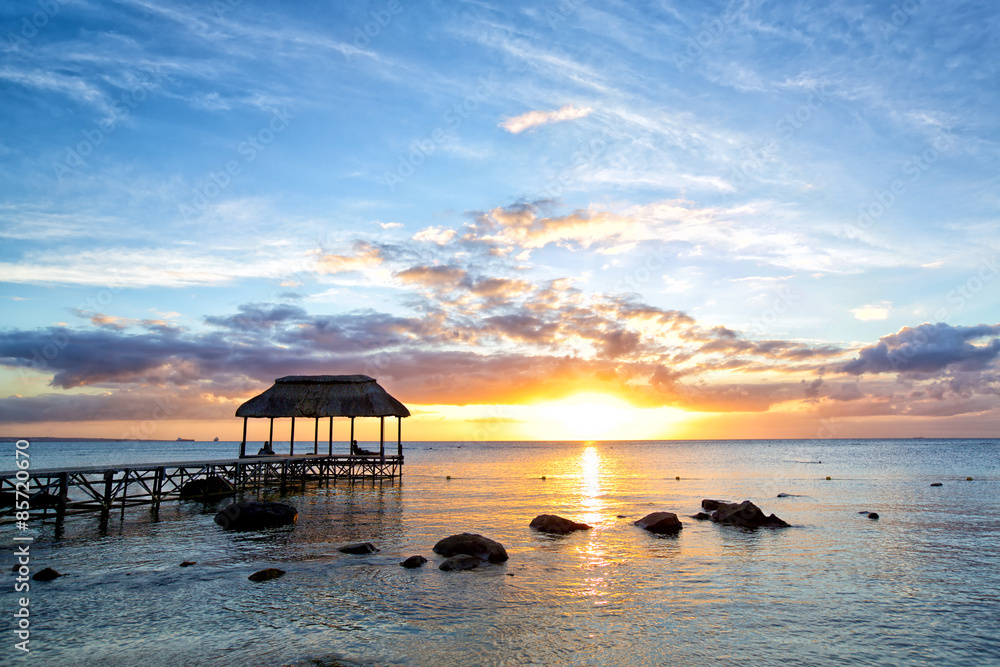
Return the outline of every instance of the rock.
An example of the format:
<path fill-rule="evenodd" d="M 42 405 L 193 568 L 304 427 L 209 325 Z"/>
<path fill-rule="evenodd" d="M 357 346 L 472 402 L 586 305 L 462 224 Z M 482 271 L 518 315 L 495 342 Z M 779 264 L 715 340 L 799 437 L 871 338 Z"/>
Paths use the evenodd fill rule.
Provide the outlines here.
<path fill-rule="evenodd" d="M 729 501 L 715 500 L 707 499 L 703 499 L 701 504 L 703 509 L 710 512 L 716 510 L 720 505 L 729 504 L 733 504 Z"/>
<path fill-rule="evenodd" d="M 33 580 L 46 582 L 51 581 L 63 575 L 52 568 L 47 567 L 42 570 L 34 574 L 32 578 Z"/>
<path fill-rule="evenodd" d="M 180 490 L 180 499 L 186 499 L 227 496 L 236 494 L 236 488 L 227 480 L 217 475 L 213 475 L 205 478 L 194 479 L 189 481 L 182 486 Z"/>
<path fill-rule="evenodd" d="M 262 582 L 276 579 L 284 575 L 286 571 L 276 568 L 267 568 L 251 574 L 248 578 L 249 580 L 255 582 Z"/>
<path fill-rule="evenodd" d="M 294 523 L 297 519 L 297 512 L 295 508 L 286 504 L 274 502 L 243 502 L 231 504 L 215 515 L 214 521 L 225 529 L 230 530 L 257 530 Z"/>
<path fill-rule="evenodd" d="M 860 514 L 866 514 L 866 515 L 870 513 L 870 511 L 868 510 L 863 510 L 858 512 Z"/>
<path fill-rule="evenodd" d="M 694 515 L 690 515 L 690 518 L 695 519 L 701 521 L 708 520 L 712 517 L 710 515 L 704 512 L 700 512 Z"/>
<path fill-rule="evenodd" d="M 458 554 L 447 559 L 440 564 L 439 569 L 443 571 L 458 571 L 474 569 L 480 566 L 483 561 L 477 557 L 465 554 Z"/>
<path fill-rule="evenodd" d="M 933 487 L 939 487 L 943 486 L 943 484 L 939 482 L 935 483 L 931 483 L 930 486 Z"/>
<path fill-rule="evenodd" d="M 194 561 L 182 561 L 179 566 L 182 567 L 187 567 L 195 565 L 197 563 Z"/>
<path fill-rule="evenodd" d="M 541 532 L 564 535 L 575 531 L 591 529 L 591 526 L 583 523 L 579 523 L 556 515 L 543 514 L 536 517 L 529 523 L 530 527 Z"/>
<path fill-rule="evenodd" d="M 656 512 L 648 515 L 639 520 L 634 522 L 634 525 L 656 534 L 677 534 L 683 527 L 676 514 L 667 512 Z"/>
<path fill-rule="evenodd" d="M 381 551 L 371 543 L 367 542 L 365 543 L 358 543 L 346 545 L 338 549 L 339 552 L 350 554 L 369 554 Z"/>
<path fill-rule="evenodd" d="M 412 569 L 418 568 L 422 566 L 429 561 L 421 555 L 415 555 L 407 558 L 404 561 L 400 562 L 400 565 L 405 568 Z"/>
<path fill-rule="evenodd" d="M 788 527 L 790 525 L 773 514 L 765 516 L 761 510 L 749 500 L 745 500 L 741 504 L 731 503 L 721 505 L 711 514 L 711 520 L 717 523 L 748 528 L 767 527 Z"/>
<path fill-rule="evenodd" d="M 434 552 L 448 557 L 460 554 L 470 555 L 492 563 L 500 563 L 508 560 L 508 556 L 503 544 L 477 534 L 464 533 L 450 536 L 439 541 L 433 548 Z"/>
<path fill-rule="evenodd" d="M 803 496 L 796 494 L 781 493 L 777 494 L 778 499 L 779 498 L 788 498 L 803 497 Z"/>
<path fill-rule="evenodd" d="M 875 512 L 871 512 L 866 516 L 870 519 L 879 519 L 879 515 Z"/>

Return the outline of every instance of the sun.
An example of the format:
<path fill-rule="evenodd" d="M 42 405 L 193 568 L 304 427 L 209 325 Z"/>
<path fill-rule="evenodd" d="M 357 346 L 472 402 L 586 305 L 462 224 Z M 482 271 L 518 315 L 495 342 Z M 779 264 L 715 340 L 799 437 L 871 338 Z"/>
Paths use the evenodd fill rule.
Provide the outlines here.
<path fill-rule="evenodd" d="M 555 421 L 566 438 L 574 439 L 589 439 L 615 438 L 615 433 L 618 428 L 631 422 L 634 416 L 634 407 L 623 400 L 613 396 L 597 393 L 580 393 L 565 399 L 541 405 L 542 418 Z"/>

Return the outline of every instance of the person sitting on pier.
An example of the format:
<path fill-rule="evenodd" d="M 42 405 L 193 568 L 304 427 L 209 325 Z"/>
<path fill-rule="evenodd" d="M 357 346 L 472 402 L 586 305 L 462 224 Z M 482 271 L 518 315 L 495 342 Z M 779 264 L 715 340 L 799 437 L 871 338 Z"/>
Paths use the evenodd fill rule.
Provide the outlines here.
<path fill-rule="evenodd" d="M 271 445 L 269 441 L 265 441 L 263 447 L 259 450 L 258 455 L 261 456 L 272 456 L 275 454 Z"/>
<path fill-rule="evenodd" d="M 351 451 L 352 455 L 367 456 L 372 456 L 377 454 L 371 451 L 366 450 L 361 448 L 357 446 L 357 440 L 353 440 L 351 446 Z"/>

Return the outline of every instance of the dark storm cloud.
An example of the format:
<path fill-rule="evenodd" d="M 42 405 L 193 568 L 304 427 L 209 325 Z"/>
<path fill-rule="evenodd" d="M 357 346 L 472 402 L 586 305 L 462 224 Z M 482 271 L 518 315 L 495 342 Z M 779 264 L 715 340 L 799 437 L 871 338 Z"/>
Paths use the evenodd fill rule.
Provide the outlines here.
<path fill-rule="evenodd" d="M 926 323 L 913 328 L 907 327 L 894 334 L 882 337 L 878 343 L 860 350 L 857 358 L 841 366 L 840 370 L 854 375 L 886 373 L 935 373 L 950 368 L 965 371 L 987 369 L 1000 355 L 1000 325 L 953 326 L 943 323 L 932 324 Z M 982 340 L 982 344 L 973 343 Z"/>

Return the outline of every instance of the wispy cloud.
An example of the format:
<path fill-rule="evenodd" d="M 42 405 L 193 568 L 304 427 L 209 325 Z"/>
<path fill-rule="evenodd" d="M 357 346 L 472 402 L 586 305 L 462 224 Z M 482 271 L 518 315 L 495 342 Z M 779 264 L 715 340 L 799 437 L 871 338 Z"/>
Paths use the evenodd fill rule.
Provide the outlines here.
<path fill-rule="evenodd" d="M 530 111 L 520 115 L 503 120 L 498 126 L 513 134 L 518 134 L 527 130 L 533 129 L 542 125 L 579 119 L 588 116 L 593 110 L 589 107 L 578 108 L 572 105 L 566 105 L 557 110 L 549 111 Z"/>

